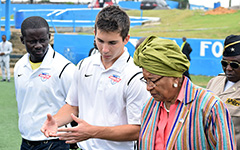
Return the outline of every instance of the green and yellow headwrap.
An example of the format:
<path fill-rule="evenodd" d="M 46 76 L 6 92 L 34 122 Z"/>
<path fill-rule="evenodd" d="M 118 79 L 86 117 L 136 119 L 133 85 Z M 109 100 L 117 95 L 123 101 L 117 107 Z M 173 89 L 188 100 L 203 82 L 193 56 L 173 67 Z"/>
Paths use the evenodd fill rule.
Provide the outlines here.
<path fill-rule="evenodd" d="M 145 39 L 141 45 L 137 48 L 134 54 L 134 62 L 136 65 L 145 69 L 149 72 L 153 74 L 164 76 L 175 77 L 182 77 L 182 74 L 189 68 L 190 64 L 190 63 L 187 58 L 181 51 L 179 46 L 174 41 L 166 39 L 161 39 L 156 36 L 149 36 L 149 37 Z"/>

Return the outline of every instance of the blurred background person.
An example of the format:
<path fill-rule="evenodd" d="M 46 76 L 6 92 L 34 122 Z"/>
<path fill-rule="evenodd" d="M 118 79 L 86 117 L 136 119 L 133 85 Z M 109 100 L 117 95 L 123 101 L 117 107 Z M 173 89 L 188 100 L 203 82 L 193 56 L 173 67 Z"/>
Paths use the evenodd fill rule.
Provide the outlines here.
<path fill-rule="evenodd" d="M 223 102 L 225 102 L 227 107 L 228 107 L 230 114 L 232 118 L 235 129 L 235 133 L 237 142 L 237 149 L 240 149 L 240 66 L 239 68 L 240 62 L 240 36 L 238 35 L 230 35 L 226 37 L 224 44 L 223 56 L 221 62 L 222 68 L 224 72 L 224 74 L 220 74 L 216 77 L 210 80 L 206 88 L 209 89 L 219 96 Z"/>
<path fill-rule="evenodd" d="M 137 49 L 134 54 L 134 63 L 143 69 L 143 82 L 145 82 L 148 90 L 152 96 L 145 105 L 142 112 L 141 129 L 139 139 L 139 146 L 140 150 L 145 150 L 182 149 L 182 150 L 189 149 L 208 149 L 219 149 L 223 150 L 236 149 L 234 129 L 229 112 L 221 100 L 217 96 L 205 89 L 195 85 L 187 78 L 182 74 L 188 69 L 190 64 L 188 59 L 181 51 L 178 45 L 174 41 L 166 39 L 161 39 L 155 36 L 149 36 Z"/>
<path fill-rule="evenodd" d="M 5 69 L 6 67 L 7 77 L 7 81 L 10 82 L 11 73 L 10 72 L 10 54 L 12 51 L 12 43 L 6 40 L 6 35 L 2 35 L 2 42 L 0 44 L 0 63 L 2 74 L 2 80 L 0 81 L 6 81 L 6 78 Z"/>
<path fill-rule="evenodd" d="M 186 41 L 187 39 L 188 38 L 184 37 L 182 39 L 183 42 L 181 46 L 181 50 L 183 53 L 184 54 L 185 54 L 188 60 L 191 61 L 190 54 L 192 51 L 192 49 L 189 43 Z M 191 80 L 189 72 L 189 70 L 186 71 L 182 74 L 186 76 Z"/>

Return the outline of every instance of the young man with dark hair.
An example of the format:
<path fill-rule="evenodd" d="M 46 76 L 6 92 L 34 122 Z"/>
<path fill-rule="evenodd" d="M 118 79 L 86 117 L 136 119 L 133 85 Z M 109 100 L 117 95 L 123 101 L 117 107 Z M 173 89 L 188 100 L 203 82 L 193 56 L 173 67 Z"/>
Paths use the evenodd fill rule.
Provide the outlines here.
<path fill-rule="evenodd" d="M 66 100 L 67 104 L 62 107 L 57 114 L 53 116 L 49 115 L 41 130 L 48 137 L 59 137 L 60 140 L 66 140 L 68 144 L 78 142 L 78 146 L 85 150 L 130 150 L 134 149 L 134 141 L 138 139 L 140 128 L 140 123 L 141 109 L 144 102 L 150 95 L 147 91 L 145 86 L 140 80 L 142 74 L 141 69 L 134 65 L 133 60 L 130 56 L 125 46 L 129 40 L 130 36 L 129 34 L 130 22 L 128 15 L 117 6 L 109 6 L 102 9 L 97 16 L 95 23 L 95 39 L 99 52 L 85 59 L 78 64 L 78 69 L 75 73 L 74 77 L 74 81 L 70 89 Z M 77 127 L 65 129 L 57 129 L 61 126 L 72 121 L 73 120 L 79 123 Z"/>
<path fill-rule="evenodd" d="M 18 106 L 19 124 L 19 128 L 22 138 L 21 150 L 38 149 L 50 149 L 67 150 L 69 149 L 69 145 L 55 137 L 51 138 L 48 138 L 43 135 L 40 130 L 42 126 L 47 114 L 55 114 L 64 105 L 68 90 L 72 81 L 74 71 L 76 67 L 61 55 L 52 49 L 49 42 L 51 35 L 49 32 L 49 25 L 45 19 L 37 16 L 33 16 L 25 19 L 22 24 L 21 29 L 22 34 L 20 38 L 22 43 L 24 44 L 28 53 L 23 56 L 16 64 L 14 68 L 14 75 L 16 98 Z"/>

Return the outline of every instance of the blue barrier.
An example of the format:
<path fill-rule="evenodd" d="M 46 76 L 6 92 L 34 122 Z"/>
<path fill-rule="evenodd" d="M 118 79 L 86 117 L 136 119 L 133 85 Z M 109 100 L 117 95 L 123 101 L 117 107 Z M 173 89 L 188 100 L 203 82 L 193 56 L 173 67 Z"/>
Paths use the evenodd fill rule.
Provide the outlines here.
<path fill-rule="evenodd" d="M 141 10 L 140 8 L 141 2 L 129 1 L 119 1 L 118 4 L 121 8 L 126 9 L 130 9 Z M 178 8 L 179 2 L 174 1 L 166 0 L 167 5 L 172 9 L 174 9 Z"/>
<path fill-rule="evenodd" d="M 68 59 L 75 64 L 77 64 L 79 61 L 88 56 L 89 51 L 93 46 L 94 36 L 92 35 L 76 35 L 58 34 L 54 34 L 54 50 L 55 50 L 64 56 Z"/>
<path fill-rule="evenodd" d="M 5 25 L 5 18 L 0 20 L 0 25 L 4 27 Z M 10 26 L 15 26 L 15 20 L 14 19 L 10 19 Z"/>
<path fill-rule="evenodd" d="M 52 15 L 53 17 L 53 19 L 62 20 L 85 20 L 83 21 L 88 20 L 95 20 L 96 18 L 96 16 L 101 9 L 91 9 L 87 8 L 85 9 L 64 9 L 54 15 Z"/>
<path fill-rule="evenodd" d="M 42 9 L 58 9 L 75 8 L 88 8 L 88 5 L 78 4 L 11 4 L 10 7 L 10 14 L 13 15 L 14 15 L 16 11 L 24 9 L 29 9 L 33 10 L 41 8 Z M 1 15 L 2 17 L 5 16 L 5 4 L 1 4 Z"/>
<path fill-rule="evenodd" d="M 16 12 L 15 17 L 15 27 L 16 29 L 20 29 L 21 27 L 21 25 L 24 19 L 24 13 L 22 12 Z"/>
<path fill-rule="evenodd" d="M 118 4 L 121 8 L 126 9 L 131 9 L 140 10 L 140 6 L 141 2 L 127 1 L 119 1 Z"/>
<path fill-rule="evenodd" d="M 215 76 L 222 72 L 223 72 L 221 66 L 220 62 L 222 58 L 222 53 L 224 42 L 224 40 L 220 39 L 187 39 L 188 42 L 191 46 L 193 50 L 190 56 L 191 56 L 191 63 L 190 68 L 189 70 L 190 74 L 196 75 L 200 75 Z M 54 37 L 54 49 L 59 52 L 75 64 L 76 64 L 82 59 L 88 57 L 89 50 L 93 47 L 93 43 L 94 37 L 93 35 L 73 35 L 59 34 L 55 34 Z M 142 37 L 131 37 L 129 42 L 126 45 L 131 56 L 133 56 L 135 49 L 135 45 L 137 41 L 137 40 Z M 176 41 L 176 42 L 180 47 L 182 43 L 182 38 L 167 38 L 165 39 L 170 39 Z"/>
<path fill-rule="evenodd" d="M 166 0 L 167 5 L 171 8 L 169 9 L 177 9 L 179 5 L 179 2 L 174 1 Z"/>
<path fill-rule="evenodd" d="M 190 4 L 190 10 L 195 10 L 199 9 L 204 10 L 209 10 L 209 8 L 202 5 L 198 5 Z"/>
<path fill-rule="evenodd" d="M 20 10 L 16 12 L 15 25 L 15 27 L 19 29 L 23 20 L 28 17 L 33 16 L 40 16 L 44 18 L 48 21 L 50 27 L 94 27 L 96 17 L 98 13 L 101 9 L 81 8 L 77 9 L 75 8 L 73 9 L 45 9 L 25 10 Z M 131 27 L 135 26 L 139 26 L 143 24 L 141 23 L 147 20 L 155 19 L 156 18 L 146 17 L 131 17 L 130 15 L 130 25 Z"/>
<path fill-rule="evenodd" d="M 216 2 L 215 4 L 214 2 L 214 9 L 220 7 L 221 7 L 221 3 L 220 2 Z"/>
<path fill-rule="evenodd" d="M 224 40 L 220 39 L 187 39 L 187 41 L 191 46 L 193 50 L 191 54 L 190 55 L 191 59 L 191 63 L 189 71 L 191 73 L 189 74 L 200 75 L 215 76 L 222 72 L 223 72 L 222 69 L 220 62 L 222 58 L 222 53 L 224 46 Z M 174 40 L 175 40 L 180 47 L 182 43 L 182 39 L 172 38 L 168 38 Z"/>

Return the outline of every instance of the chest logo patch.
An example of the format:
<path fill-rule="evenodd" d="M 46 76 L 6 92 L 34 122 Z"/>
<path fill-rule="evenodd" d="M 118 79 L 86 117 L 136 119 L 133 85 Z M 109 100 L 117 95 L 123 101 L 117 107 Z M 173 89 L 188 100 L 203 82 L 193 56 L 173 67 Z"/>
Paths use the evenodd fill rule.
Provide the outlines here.
<path fill-rule="evenodd" d="M 44 82 L 50 78 L 52 76 L 47 73 L 42 73 L 38 75 L 41 79 L 43 82 Z"/>
<path fill-rule="evenodd" d="M 116 75 L 110 75 L 109 77 L 111 80 L 111 84 L 113 85 L 121 81 L 120 76 Z"/>
<path fill-rule="evenodd" d="M 226 101 L 227 104 L 230 104 L 235 106 L 239 106 L 240 105 L 240 101 L 239 101 L 235 99 L 228 98 Z"/>

